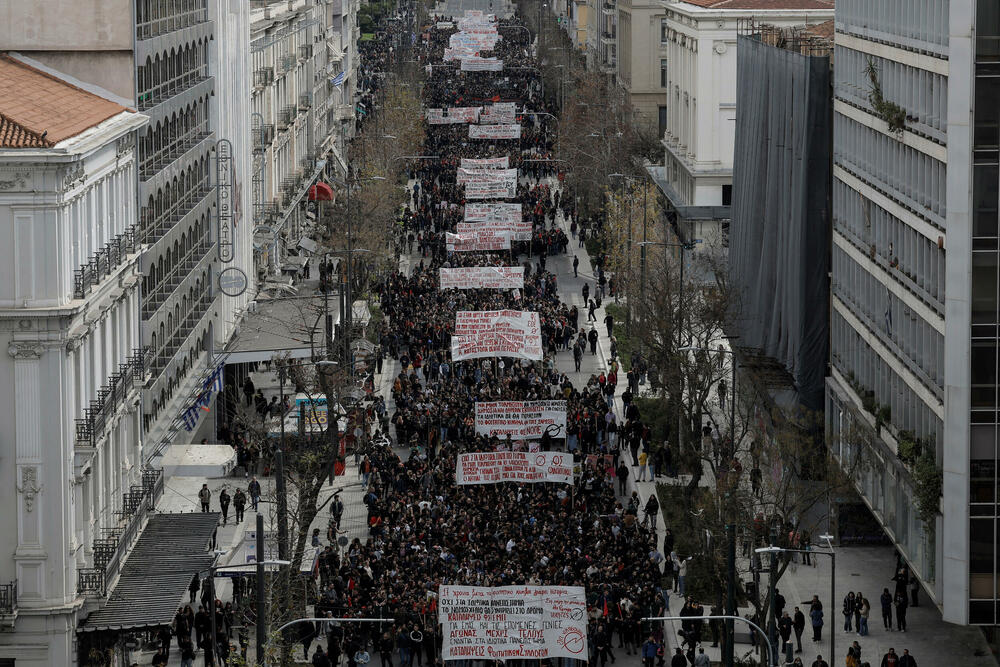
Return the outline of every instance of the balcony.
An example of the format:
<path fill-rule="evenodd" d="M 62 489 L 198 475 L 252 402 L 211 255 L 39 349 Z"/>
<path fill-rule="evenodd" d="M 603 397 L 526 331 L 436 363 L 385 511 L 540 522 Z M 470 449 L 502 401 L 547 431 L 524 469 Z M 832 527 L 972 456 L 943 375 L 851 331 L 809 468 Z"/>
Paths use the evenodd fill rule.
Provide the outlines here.
<path fill-rule="evenodd" d="M 601 33 L 601 41 L 607 43 L 615 43 L 617 38 L 615 32 L 608 32 L 606 31 Z"/>
<path fill-rule="evenodd" d="M 313 57 L 313 44 L 303 44 L 298 47 L 298 58 L 301 62 L 309 59 Z"/>
<path fill-rule="evenodd" d="M 262 67 L 254 71 L 254 87 L 258 89 L 262 89 L 274 82 L 274 67 Z"/>
<path fill-rule="evenodd" d="M 148 320 L 168 299 L 175 290 L 206 257 L 215 244 L 211 241 L 210 234 L 206 233 L 202 238 L 201 242 L 190 248 L 184 257 L 178 261 L 170 271 L 148 295 L 144 295 L 141 311 L 143 320 Z"/>
<path fill-rule="evenodd" d="M 120 407 L 125 404 L 132 389 L 144 379 L 146 358 L 141 350 L 133 350 L 133 354 L 123 364 L 119 364 L 119 371 L 111 375 L 107 383 L 97 392 L 97 399 L 90 402 L 90 407 L 84 409 L 84 418 L 75 420 L 76 428 L 76 446 L 94 448 L 102 438 L 111 419 Z"/>
<path fill-rule="evenodd" d="M 147 181 L 159 172 L 183 156 L 213 134 L 207 120 L 175 139 L 168 145 L 163 147 L 142 161 L 139 166 L 139 181 Z"/>
<path fill-rule="evenodd" d="M 180 93 L 210 78 L 208 74 L 208 66 L 205 64 L 198 67 L 194 67 L 170 80 L 155 86 L 146 91 L 141 91 L 138 97 L 138 111 L 146 111 Z"/>
<path fill-rule="evenodd" d="M 309 93 L 304 93 L 299 96 L 299 102 L 298 107 L 300 111 L 308 109 L 312 106 L 312 95 Z"/>
<path fill-rule="evenodd" d="M 138 244 L 136 228 L 134 224 L 115 237 L 99 250 L 84 264 L 74 272 L 74 298 L 83 299 L 88 295 L 91 289 L 112 273 L 124 260 L 128 255 L 137 252 Z"/>
<path fill-rule="evenodd" d="M 184 11 L 172 11 L 169 16 L 148 21 L 136 22 L 136 39 L 141 40 L 148 39 L 209 21 L 206 7 L 201 7 Z"/>
<path fill-rule="evenodd" d="M 288 72 L 294 69 L 298 65 L 298 60 L 294 54 L 287 54 L 280 57 L 279 68 L 282 73 Z"/>
<path fill-rule="evenodd" d="M 198 300 L 193 304 L 184 320 L 177 325 L 169 341 L 165 342 L 159 350 L 155 352 L 155 356 L 150 364 L 151 373 L 154 378 L 159 376 L 187 339 L 197 323 L 208 311 L 214 300 L 209 294 L 208 285 L 205 289 Z"/>
<path fill-rule="evenodd" d="M 279 211 L 279 205 L 275 202 L 269 202 L 265 203 L 254 203 L 254 224 L 268 226 L 273 225 L 277 219 Z"/>
<path fill-rule="evenodd" d="M 260 154 L 264 153 L 274 140 L 275 128 L 274 124 L 266 124 L 252 130 L 253 148 L 253 154 Z"/>
<path fill-rule="evenodd" d="M 294 106 L 286 106 L 279 111 L 277 125 L 279 130 L 282 131 L 286 130 L 292 124 L 297 113 L 297 108 Z"/>
<path fill-rule="evenodd" d="M 117 577 L 128 551 L 138 538 L 147 514 L 154 508 L 163 491 L 162 471 L 150 469 L 143 471 L 140 485 L 133 485 L 123 496 L 122 510 L 115 512 L 116 519 L 115 526 L 101 528 L 101 537 L 95 538 L 93 546 L 94 566 L 90 568 L 82 568 L 78 570 L 77 594 L 82 597 L 106 597 L 108 587 Z"/>
<path fill-rule="evenodd" d="M 140 223 L 139 238 L 142 243 L 153 245 L 167 233 L 191 211 L 203 201 L 205 197 L 215 190 L 210 186 L 211 176 L 206 176 L 166 211 L 157 218 L 150 207 L 142 207 L 140 214 Z"/>
<path fill-rule="evenodd" d="M 18 583 L 16 579 L 6 584 L 0 584 L 0 617 L 9 621 L 16 619 L 18 607 L 17 605 Z"/>

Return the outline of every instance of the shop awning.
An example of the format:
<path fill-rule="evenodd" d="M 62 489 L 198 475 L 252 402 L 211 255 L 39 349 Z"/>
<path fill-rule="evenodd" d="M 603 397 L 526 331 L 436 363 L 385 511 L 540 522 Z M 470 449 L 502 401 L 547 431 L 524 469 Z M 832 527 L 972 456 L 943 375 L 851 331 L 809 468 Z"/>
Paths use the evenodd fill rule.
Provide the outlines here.
<path fill-rule="evenodd" d="M 209 568 L 216 558 L 209 550 L 212 536 L 218 525 L 219 513 L 153 514 L 123 567 L 118 583 L 110 594 L 104 607 L 92 613 L 79 628 L 77 632 L 120 631 L 153 629 L 171 624 L 178 607 L 188 594 L 188 587 L 195 573 Z"/>
<path fill-rule="evenodd" d="M 247 314 L 239 325 L 239 332 L 232 343 L 226 364 L 267 361 L 277 356 L 287 356 L 291 358 L 306 358 L 311 356 L 313 345 L 323 347 L 323 324 L 321 316 L 324 309 L 324 299 L 322 293 L 307 296 L 283 297 L 257 301 L 255 309 Z M 336 293 L 329 296 L 329 306 L 334 325 L 340 321 Z"/>
<path fill-rule="evenodd" d="M 308 197 L 309 201 L 333 201 L 334 197 L 333 189 L 327 184 L 322 182 L 318 182 L 309 188 L 308 193 Z"/>

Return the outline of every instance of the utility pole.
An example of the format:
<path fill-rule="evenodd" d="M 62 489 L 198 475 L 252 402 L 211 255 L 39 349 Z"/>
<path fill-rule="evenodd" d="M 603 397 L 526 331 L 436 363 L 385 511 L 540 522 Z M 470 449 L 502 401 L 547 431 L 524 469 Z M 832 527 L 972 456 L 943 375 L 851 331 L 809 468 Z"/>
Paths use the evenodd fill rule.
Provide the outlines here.
<path fill-rule="evenodd" d="M 266 643 L 266 618 L 264 572 L 264 552 L 265 548 L 264 529 L 264 516 L 259 511 L 256 515 L 256 635 L 256 659 L 257 665 L 264 665 L 264 647 Z"/>
<path fill-rule="evenodd" d="M 276 485 L 278 524 L 278 547 L 280 560 L 287 560 L 288 521 L 287 510 L 287 501 L 285 485 L 283 453 L 286 445 L 285 428 L 285 398 L 284 389 L 287 373 L 284 362 L 279 360 L 279 366 L 278 370 L 280 402 L 279 414 L 280 428 L 280 443 L 279 448 L 275 450 L 276 474 Z"/>

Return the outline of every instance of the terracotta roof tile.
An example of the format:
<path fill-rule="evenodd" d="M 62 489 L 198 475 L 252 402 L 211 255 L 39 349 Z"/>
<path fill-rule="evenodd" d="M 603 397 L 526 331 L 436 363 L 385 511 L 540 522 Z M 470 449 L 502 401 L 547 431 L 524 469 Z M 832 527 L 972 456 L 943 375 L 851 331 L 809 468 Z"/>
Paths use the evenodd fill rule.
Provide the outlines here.
<path fill-rule="evenodd" d="M 715 9 L 738 10 L 834 10 L 834 0 L 682 0 L 683 2 L 704 8 Z"/>
<path fill-rule="evenodd" d="M 834 21 L 830 20 L 819 24 L 807 26 L 805 29 L 807 33 L 833 41 L 835 30 Z"/>
<path fill-rule="evenodd" d="M 128 109 L 116 103 L 91 93 L 5 55 L 0 54 L 0 148 L 51 147 L 63 140 L 74 136 Z"/>

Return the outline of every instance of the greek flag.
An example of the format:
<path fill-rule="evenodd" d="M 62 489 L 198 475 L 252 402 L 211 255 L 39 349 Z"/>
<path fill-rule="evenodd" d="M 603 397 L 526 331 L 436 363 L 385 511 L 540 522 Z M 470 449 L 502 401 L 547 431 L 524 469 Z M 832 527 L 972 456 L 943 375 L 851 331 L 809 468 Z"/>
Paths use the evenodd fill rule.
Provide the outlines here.
<path fill-rule="evenodd" d="M 330 81 L 335 87 L 340 88 L 342 85 L 346 77 L 345 72 L 342 71 L 338 74 L 332 79 Z"/>
<path fill-rule="evenodd" d="M 203 388 L 209 392 L 220 393 L 223 388 L 223 364 L 220 364 L 209 376 L 204 383 Z"/>

